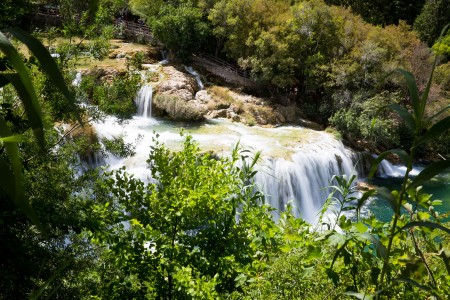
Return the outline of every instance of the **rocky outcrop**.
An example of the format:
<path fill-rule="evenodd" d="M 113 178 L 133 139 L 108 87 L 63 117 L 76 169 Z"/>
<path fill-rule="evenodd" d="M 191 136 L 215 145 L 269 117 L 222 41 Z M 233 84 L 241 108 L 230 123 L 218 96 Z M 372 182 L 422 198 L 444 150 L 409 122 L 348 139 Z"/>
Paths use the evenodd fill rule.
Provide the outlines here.
<path fill-rule="evenodd" d="M 166 115 L 171 119 L 192 120 L 202 120 L 207 110 L 207 96 L 202 93 L 197 97 L 196 95 L 198 90 L 195 79 L 191 76 L 178 70 L 172 66 L 166 66 L 161 69 L 166 79 L 162 81 L 157 85 L 156 92 L 157 95 L 154 100 L 153 105 L 161 114 Z"/>

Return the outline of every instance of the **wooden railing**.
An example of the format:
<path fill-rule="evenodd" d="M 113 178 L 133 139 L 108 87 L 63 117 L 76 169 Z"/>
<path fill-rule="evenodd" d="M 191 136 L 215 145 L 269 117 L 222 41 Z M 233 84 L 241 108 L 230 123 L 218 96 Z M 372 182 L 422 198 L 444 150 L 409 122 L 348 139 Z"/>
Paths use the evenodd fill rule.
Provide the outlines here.
<path fill-rule="evenodd" d="M 153 40 L 153 36 L 150 31 L 150 29 L 147 25 L 135 22 L 126 21 L 124 20 L 116 19 L 115 22 L 116 26 L 118 26 L 122 27 L 126 34 L 129 35 L 136 37 L 141 36 L 150 41 Z"/>
<path fill-rule="evenodd" d="M 150 31 L 150 28 L 144 24 L 133 22 L 128 21 L 120 19 L 115 19 L 114 23 L 118 26 L 121 26 L 127 35 L 131 36 L 136 37 L 142 36 L 145 40 L 149 41 L 153 40 L 153 36 Z M 36 17 L 57 22 L 61 22 L 63 18 L 60 13 L 59 9 L 55 8 L 45 7 L 40 6 L 33 15 Z M 77 20 L 81 20 L 81 16 L 76 15 L 75 18 Z"/>
<path fill-rule="evenodd" d="M 222 67 L 242 77 L 246 78 L 250 78 L 250 76 L 248 72 L 226 61 L 216 57 L 210 54 L 204 53 L 200 53 L 196 55 L 202 58 L 205 60 L 209 61 Z"/>

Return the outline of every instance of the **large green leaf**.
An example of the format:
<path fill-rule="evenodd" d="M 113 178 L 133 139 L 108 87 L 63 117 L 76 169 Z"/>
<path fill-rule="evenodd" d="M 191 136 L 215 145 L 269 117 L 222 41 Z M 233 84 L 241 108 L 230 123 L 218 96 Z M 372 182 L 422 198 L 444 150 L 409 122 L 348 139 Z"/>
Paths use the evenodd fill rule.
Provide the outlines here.
<path fill-rule="evenodd" d="M 429 141 L 435 138 L 444 133 L 448 130 L 450 129 L 450 116 L 448 116 L 435 124 L 429 129 L 426 132 L 423 136 L 418 139 L 418 145 Z"/>
<path fill-rule="evenodd" d="M 350 291 L 348 291 L 343 294 L 351 296 L 358 298 L 356 299 L 365 300 L 369 300 L 373 299 L 374 296 L 372 295 L 368 295 L 363 293 L 359 293 Z"/>
<path fill-rule="evenodd" d="M 450 160 L 443 160 L 445 161 L 441 161 L 435 162 L 429 165 L 418 174 L 413 180 L 410 186 L 411 187 L 416 187 L 421 185 L 428 180 L 437 175 L 443 171 L 448 168 L 450 168 Z"/>
<path fill-rule="evenodd" d="M 413 74 L 407 71 L 402 69 L 398 69 L 397 72 L 399 72 L 404 78 L 406 82 L 408 88 L 412 103 L 416 122 L 416 127 L 417 128 L 419 124 L 417 124 L 417 122 L 419 122 L 422 120 L 420 99 L 418 88 Z"/>
<path fill-rule="evenodd" d="M 379 163 L 384 159 L 390 154 L 395 154 L 406 164 L 404 165 L 408 165 L 410 159 L 408 154 L 404 150 L 400 149 L 392 149 L 387 151 L 380 154 L 372 163 L 372 165 L 369 173 L 369 177 L 373 177 L 375 174 L 378 168 Z"/>
<path fill-rule="evenodd" d="M 374 246 L 376 250 L 380 257 L 385 258 L 387 253 L 387 251 L 386 247 L 382 244 L 380 240 L 374 236 L 368 233 L 359 233 L 355 235 L 360 239 L 370 241 Z"/>
<path fill-rule="evenodd" d="M 2 159 L 0 163 L 1 170 L 0 175 L 0 184 L 9 196 L 22 211 L 43 233 L 45 231 L 28 199 L 25 194 L 23 183 L 22 164 L 19 154 L 19 150 L 17 144 L 14 142 L 5 142 L 4 145 L 7 154 L 9 158 L 10 166 Z M 13 136 L 4 118 L 0 114 L 0 136 L 6 138 Z"/>
<path fill-rule="evenodd" d="M 72 261 L 73 259 L 71 258 L 69 258 L 64 261 L 63 265 L 52 274 L 41 286 L 41 287 L 32 293 L 29 299 L 32 300 L 34 300 L 39 299 L 39 298 L 47 287 L 56 279 L 59 274 L 67 268 Z"/>
<path fill-rule="evenodd" d="M 388 105 L 388 108 L 398 113 L 404 121 L 407 126 L 413 131 L 415 130 L 415 126 L 416 126 L 414 118 L 412 114 L 405 108 L 395 103 L 393 104 Z"/>
<path fill-rule="evenodd" d="M 8 60 L 15 69 L 17 75 L 2 73 L 9 81 L 14 80 L 16 84 L 22 87 L 18 91 L 25 108 L 29 120 L 35 136 L 41 148 L 43 148 L 45 139 L 44 139 L 42 119 L 41 112 L 34 87 L 33 87 L 29 72 L 22 60 L 18 52 L 2 32 L 0 32 L 0 49 L 6 56 Z M 23 94 L 27 97 L 22 98 Z"/>
<path fill-rule="evenodd" d="M 18 73 L 5 73 L 0 75 L 8 80 L 15 88 L 18 93 L 27 114 L 28 119 L 39 145 L 43 148 L 45 144 L 45 140 L 43 130 L 42 122 L 40 118 L 40 112 L 36 111 L 33 102 L 34 101 L 31 94 L 29 94 L 27 89 L 20 77 Z"/>
<path fill-rule="evenodd" d="M 43 69 L 55 85 L 58 88 L 68 101 L 68 103 L 75 111 L 75 100 L 74 96 L 70 92 L 58 67 L 54 59 L 50 54 L 47 49 L 43 46 L 41 42 L 32 36 L 18 28 L 10 28 L 6 30 L 14 35 L 18 39 L 26 45 L 33 54 L 39 61 L 43 67 Z M 77 114 L 77 119 L 81 124 L 81 119 Z"/>

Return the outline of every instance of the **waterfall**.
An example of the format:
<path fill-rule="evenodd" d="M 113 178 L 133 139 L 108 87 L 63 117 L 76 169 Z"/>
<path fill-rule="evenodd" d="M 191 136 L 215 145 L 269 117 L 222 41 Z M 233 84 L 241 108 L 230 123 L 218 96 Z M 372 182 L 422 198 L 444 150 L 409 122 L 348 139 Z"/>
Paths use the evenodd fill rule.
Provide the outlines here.
<path fill-rule="evenodd" d="M 203 90 L 204 88 L 204 86 L 202 82 L 199 74 L 191 67 L 184 66 L 185 70 L 193 76 L 195 77 L 197 84 L 199 88 L 199 90 Z"/>
<path fill-rule="evenodd" d="M 264 193 L 267 202 L 277 209 L 284 210 L 290 200 L 294 207 L 294 214 L 312 223 L 317 222 L 317 214 L 330 192 L 328 188 L 333 175 L 345 175 L 350 176 L 356 172 L 352 160 L 355 156 L 353 152 L 345 148 L 342 143 L 329 134 L 310 130 L 301 127 L 289 126 L 274 128 L 249 127 L 239 123 L 233 123 L 227 120 L 211 120 L 201 125 L 185 129 L 200 145 L 202 151 L 227 155 L 238 142 L 245 149 L 262 150 L 262 158 L 255 178 L 256 184 Z M 107 158 L 106 162 L 112 170 L 125 166 L 128 172 L 147 182 L 151 181 L 151 173 L 146 162 L 152 145 L 152 132 L 160 134 L 159 141 L 172 150 L 180 150 L 183 138 L 179 134 L 180 129 L 179 123 L 148 118 L 134 117 L 125 124 L 117 123 L 113 117 L 109 117 L 103 122 L 93 124 L 100 139 L 123 135 L 125 142 L 132 143 L 141 135 L 142 139 L 136 145 L 136 155 L 127 159 Z"/>
<path fill-rule="evenodd" d="M 138 110 L 137 115 L 140 116 L 147 118 L 151 117 L 152 96 L 153 90 L 152 91 L 152 86 L 148 85 L 143 85 L 140 89 L 135 99 L 135 101 Z"/>
<path fill-rule="evenodd" d="M 72 85 L 78 87 L 80 84 L 82 80 L 82 76 L 81 72 L 77 72 L 75 78 L 72 82 Z"/>
<path fill-rule="evenodd" d="M 356 172 L 352 162 L 352 153 L 341 145 L 337 144 L 315 151 L 298 152 L 293 155 L 291 160 L 279 159 L 268 159 L 263 169 L 256 175 L 256 183 L 263 191 L 269 204 L 279 210 L 284 210 L 290 201 L 295 216 L 300 217 L 312 223 L 316 223 L 320 209 L 324 202 L 327 198 L 331 191 L 327 187 L 332 184 L 331 180 L 334 175 L 347 175 L 348 178 Z"/>
<path fill-rule="evenodd" d="M 165 50 L 161 50 L 160 53 L 161 53 L 162 61 L 158 62 L 163 65 L 168 63 L 169 61 L 167 54 L 167 52 Z"/>
<path fill-rule="evenodd" d="M 378 167 L 378 175 L 385 178 L 388 177 L 395 177 L 399 178 L 404 176 L 406 172 L 406 166 L 402 165 L 395 165 L 391 164 L 388 160 L 383 159 L 380 163 Z M 418 166 L 414 166 L 412 170 L 410 171 L 409 175 L 413 176 L 417 176 L 423 168 L 423 167 Z M 378 156 L 374 155 L 375 159 Z"/>

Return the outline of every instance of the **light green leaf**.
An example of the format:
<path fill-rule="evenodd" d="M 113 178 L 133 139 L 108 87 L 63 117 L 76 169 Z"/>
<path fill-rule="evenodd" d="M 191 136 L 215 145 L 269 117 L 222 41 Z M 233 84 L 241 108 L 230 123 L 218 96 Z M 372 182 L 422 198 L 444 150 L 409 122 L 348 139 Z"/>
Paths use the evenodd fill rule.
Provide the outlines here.
<path fill-rule="evenodd" d="M 357 299 L 365 300 L 369 300 L 373 299 L 373 295 L 368 295 L 361 293 L 354 292 L 350 291 L 348 291 L 343 294 L 351 296 L 358 298 Z"/>
<path fill-rule="evenodd" d="M 448 168 L 450 168 L 450 160 L 443 160 L 445 161 L 440 161 L 432 163 L 423 170 L 415 177 L 410 185 L 410 187 L 416 187 L 421 185 L 428 180 L 437 175 L 443 171 Z"/>

